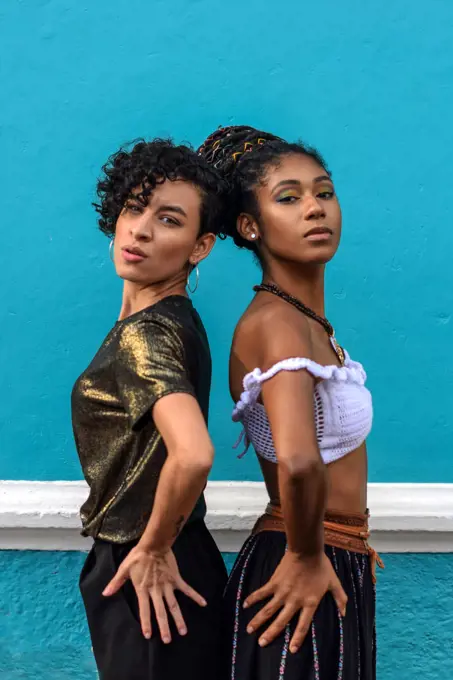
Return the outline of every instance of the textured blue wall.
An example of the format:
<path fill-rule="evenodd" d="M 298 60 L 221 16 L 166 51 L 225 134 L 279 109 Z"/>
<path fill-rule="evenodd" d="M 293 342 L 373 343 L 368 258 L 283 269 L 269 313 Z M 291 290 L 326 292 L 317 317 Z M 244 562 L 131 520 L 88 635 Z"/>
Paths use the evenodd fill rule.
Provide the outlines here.
<path fill-rule="evenodd" d="M 87 629 L 76 583 L 84 556 L 79 553 L 66 553 L 0 552 L 0 677 L 4 680 L 27 678 L 38 680 L 86 680 L 95 676 Z M 453 555 L 385 555 L 386 571 L 379 573 L 378 596 L 378 680 L 413 680 L 416 676 L 423 680 L 451 680 L 453 673 L 452 639 L 453 635 L 453 594 L 451 586 L 453 579 Z M 227 563 L 231 567 L 234 555 L 225 555 Z"/>
<path fill-rule="evenodd" d="M 3 249 L 1 273 L 0 352 L 2 356 L 0 446 L 0 478 L 70 479 L 80 477 L 69 424 L 69 394 L 73 381 L 89 360 L 118 313 L 120 289 L 107 256 L 107 241 L 98 233 L 90 203 L 99 166 L 120 143 L 142 135 L 169 134 L 196 143 L 219 124 L 248 122 L 291 138 L 300 136 L 320 147 L 332 167 L 343 204 L 345 232 L 342 250 L 329 272 L 329 312 L 342 342 L 366 364 L 375 398 L 376 426 L 370 442 L 372 481 L 453 481 L 450 453 L 453 429 L 451 289 L 453 282 L 450 200 L 453 169 L 453 128 L 447 116 L 453 105 L 452 2 L 401 0 L 397 3 L 324 2 L 323 6 L 291 0 L 280 6 L 260 0 L 217 2 L 210 0 L 75 2 L 68 0 L 25 0 L 1 4 L 0 17 L 2 101 L 0 116 L 2 155 L 0 173 Z M 210 332 L 215 364 L 211 426 L 219 452 L 214 478 L 259 478 L 253 455 L 238 463 L 229 447 L 238 434 L 229 423 L 230 404 L 226 384 L 227 354 L 233 327 L 259 276 L 250 260 L 222 242 L 202 271 L 197 302 Z"/>
<path fill-rule="evenodd" d="M 370 443 L 372 481 L 453 481 L 450 453 L 453 429 L 451 290 L 453 279 L 449 199 L 451 192 L 453 129 L 447 116 L 453 105 L 452 3 L 448 0 L 410 1 L 382 4 L 327 0 L 322 6 L 289 0 L 282 7 L 256 0 L 201 0 L 88 2 L 63 0 L 25 0 L 1 4 L 0 13 L 1 138 L 2 160 L 0 167 L 3 249 L 1 275 L 0 479 L 74 479 L 80 476 L 70 431 L 69 394 L 74 379 L 85 366 L 116 317 L 121 289 L 113 274 L 105 238 L 98 233 L 90 203 L 99 166 L 119 144 L 139 136 L 169 135 L 197 144 L 219 124 L 247 122 L 290 138 L 301 136 L 322 149 L 334 173 L 344 212 L 344 244 L 328 275 L 329 312 L 341 340 L 367 367 L 375 398 L 376 424 Z M 78 553 L 0 553 L 0 675 L 2 679 L 85 680 L 95 676 L 80 600 L 75 586 L 83 557 Z M 380 680 L 452 677 L 453 556 L 449 555 L 390 555 L 379 583 Z M 222 242 L 203 267 L 196 301 L 208 328 L 215 359 L 211 425 L 218 452 L 213 478 L 259 479 L 253 455 L 239 463 L 229 448 L 238 433 L 229 423 L 230 404 L 227 391 L 227 355 L 233 327 L 259 275 L 249 258 Z"/>

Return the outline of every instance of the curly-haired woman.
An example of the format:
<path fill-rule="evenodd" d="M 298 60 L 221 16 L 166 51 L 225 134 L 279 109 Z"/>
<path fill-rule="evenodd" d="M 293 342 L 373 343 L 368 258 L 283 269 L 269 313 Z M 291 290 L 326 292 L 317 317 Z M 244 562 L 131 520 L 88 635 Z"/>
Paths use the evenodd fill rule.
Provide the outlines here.
<path fill-rule="evenodd" d="M 203 492 L 214 456 L 207 426 L 211 371 L 210 351 L 204 327 L 186 292 L 191 273 L 207 257 L 213 247 L 223 200 L 223 185 L 216 172 L 190 149 L 164 140 L 137 143 L 131 150 L 120 149 L 105 165 L 98 185 L 100 229 L 111 238 L 111 252 L 117 275 L 125 281 L 120 316 L 89 365 L 76 382 L 72 394 L 72 419 L 77 451 L 91 493 L 81 510 L 83 533 L 95 541 L 83 568 L 80 583 L 97 665 L 102 680 L 178 679 L 209 680 L 223 676 L 221 599 L 227 576 L 222 558 L 204 523 L 205 507 Z"/>

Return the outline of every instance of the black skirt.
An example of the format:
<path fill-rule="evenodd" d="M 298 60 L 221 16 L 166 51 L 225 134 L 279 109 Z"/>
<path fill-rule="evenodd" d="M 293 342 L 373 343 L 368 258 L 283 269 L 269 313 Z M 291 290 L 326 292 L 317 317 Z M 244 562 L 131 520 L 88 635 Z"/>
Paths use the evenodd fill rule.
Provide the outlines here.
<path fill-rule="evenodd" d="M 247 539 L 234 565 L 225 593 L 226 612 L 230 651 L 229 676 L 232 680 L 376 680 L 375 611 L 375 589 L 372 577 L 370 558 L 366 555 L 327 546 L 325 551 L 331 561 L 348 597 L 346 617 L 342 618 L 330 593 L 323 598 L 315 615 L 311 629 L 299 651 L 295 654 L 289 653 L 289 643 L 298 619 L 298 614 L 279 637 L 265 648 L 258 646 L 258 638 L 265 628 L 248 635 L 246 630 L 247 625 L 263 605 L 264 601 L 244 611 L 242 604 L 248 595 L 262 586 L 270 579 L 286 550 L 286 536 L 283 532 L 263 531 Z"/>
<path fill-rule="evenodd" d="M 143 636 L 139 620 L 137 597 L 129 580 L 116 595 L 107 598 L 102 596 L 102 591 L 117 571 L 118 566 L 136 543 L 121 545 L 96 540 L 83 568 L 80 579 L 80 587 L 84 603 L 100 680 L 223 680 L 228 667 L 222 596 L 227 578 L 225 566 L 213 539 L 202 520 L 195 520 L 184 528 L 174 545 L 174 551 L 182 578 L 206 599 L 208 605 L 203 608 L 181 593 L 175 593 L 188 629 L 187 636 L 180 636 L 169 614 L 172 641 L 169 645 L 162 644 L 154 612 L 152 618 L 153 637 L 148 641 Z"/>

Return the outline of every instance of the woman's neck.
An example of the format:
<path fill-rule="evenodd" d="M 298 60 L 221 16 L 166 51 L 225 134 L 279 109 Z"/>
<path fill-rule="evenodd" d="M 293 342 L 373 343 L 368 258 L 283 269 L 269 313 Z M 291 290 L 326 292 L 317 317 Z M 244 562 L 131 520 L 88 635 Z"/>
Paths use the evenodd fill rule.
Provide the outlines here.
<path fill-rule="evenodd" d="M 300 266 L 300 264 L 289 266 L 287 262 L 284 265 L 274 264 L 263 274 L 263 283 L 273 283 L 285 292 L 297 298 L 320 316 L 325 317 L 324 283 L 325 281 L 325 265 Z"/>
<path fill-rule="evenodd" d="M 119 316 L 119 320 L 123 320 L 129 316 L 151 306 L 166 297 L 173 295 L 178 295 L 187 296 L 185 286 L 185 281 L 170 281 L 149 285 L 138 284 L 130 281 L 124 281 L 122 303 Z"/>

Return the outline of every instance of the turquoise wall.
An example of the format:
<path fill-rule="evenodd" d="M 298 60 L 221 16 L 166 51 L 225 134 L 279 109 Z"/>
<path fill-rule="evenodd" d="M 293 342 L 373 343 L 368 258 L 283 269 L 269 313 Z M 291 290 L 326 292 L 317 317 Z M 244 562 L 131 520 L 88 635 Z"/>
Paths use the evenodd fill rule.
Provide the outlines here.
<path fill-rule="evenodd" d="M 291 138 L 301 136 L 321 148 L 333 169 L 344 211 L 344 243 L 328 275 L 328 310 L 342 342 L 366 364 L 375 399 L 376 425 L 370 441 L 371 481 L 453 481 L 450 453 L 453 429 L 451 289 L 453 282 L 450 200 L 453 169 L 453 128 L 448 117 L 453 105 L 452 3 L 448 1 L 383 3 L 343 2 L 266 4 L 259 0 L 217 2 L 210 0 L 75 2 L 68 0 L 24 0 L 2 4 L 0 15 L 2 103 L 0 114 L 2 159 L 0 174 L 3 247 L 1 274 L 0 340 L 1 370 L 0 478 L 72 479 L 81 477 L 70 430 L 69 395 L 73 381 L 86 365 L 114 321 L 119 308 L 120 288 L 109 263 L 106 239 L 98 232 L 90 203 L 99 166 L 119 144 L 137 137 L 169 134 L 198 143 L 219 124 L 247 122 Z M 249 258 L 221 242 L 203 269 L 196 301 L 208 327 L 214 356 L 212 429 L 218 453 L 213 478 L 259 479 L 252 454 L 239 463 L 230 448 L 238 433 L 229 422 L 230 406 L 226 378 L 228 349 L 233 327 L 260 275 Z"/>
<path fill-rule="evenodd" d="M 4 680 L 18 680 L 22 678 L 37 680 L 87 680 L 96 676 L 90 650 L 90 644 L 81 602 L 76 585 L 83 558 L 81 553 L 66 553 L 0 552 L 0 677 Z M 412 680 L 417 677 L 421 679 L 450 680 L 453 676 L 452 627 L 453 594 L 451 586 L 453 579 L 453 555 L 385 555 L 386 570 L 379 574 L 378 597 L 378 680 Z M 228 566 L 232 565 L 233 555 L 225 555 Z"/>
<path fill-rule="evenodd" d="M 1 149 L 0 185 L 3 246 L 1 261 L 0 352 L 0 479 L 78 479 L 80 475 L 70 428 L 69 395 L 74 380 L 86 365 L 114 321 L 119 307 L 120 287 L 108 258 L 106 239 L 97 231 L 91 203 L 98 168 L 118 145 L 139 136 L 169 135 L 197 144 L 218 125 L 246 122 L 290 138 L 300 137 L 320 147 L 333 170 L 344 213 L 344 239 L 340 253 L 328 271 L 328 311 L 342 343 L 366 365 L 375 400 L 376 422 L 370 442 L 371 481 L 453 482 L 450 454 L 453 428 L 451 289 L 453 282 L 450 200 L 453 165 L 453 129 L 449 117 L 453 102 L 452 2 L 444 0 L 373 3 L 326 0 L 322 5 L 289 0 L 281 6 L 259 0 L 180 0 L 71 2 L 67 0 L 15 0 L 0 7 Z M 28 677 L 73 680 L 95 677 L 76 581 L 83 556 L 78 553 L 0 552 L 0 676 L 6 680 Z M 453 559 L 451 555 L 388 555 L 379 583 L 379 680 L 453 677 L 451 648 Z M 227 355 L 234 325 L 260 275 L 247 255 L 222 242 L 203 266 L 196 301 L 209 330 L 214 360 L 211 430 L 218 450 L 214 479 L 260 479 L 252 454 L 238 462 L 230 447 L 238 433 L 228 420 L 231 407 L 227 390 Z"/>

